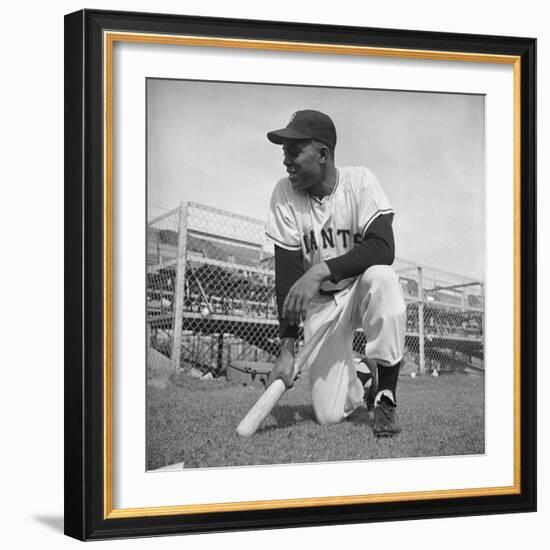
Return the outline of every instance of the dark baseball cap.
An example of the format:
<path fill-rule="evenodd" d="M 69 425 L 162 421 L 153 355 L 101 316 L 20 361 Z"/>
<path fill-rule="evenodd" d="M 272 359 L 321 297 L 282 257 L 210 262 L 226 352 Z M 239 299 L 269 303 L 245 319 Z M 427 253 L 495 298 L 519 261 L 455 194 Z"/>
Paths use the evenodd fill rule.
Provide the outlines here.
<path fill-rule="evenodd" d="M 336 146 L 336 132 L 334 124 L 329 116 L 321 112 L 314 110 L 301 110 L 294 113 L 286 127 L 281 129 L 272 131 L 267 133 L 268 140 L 276 144 L 281 144 L 287 140 L 301 140 L 312 139 L 320 142 L 332 148 Z"/>

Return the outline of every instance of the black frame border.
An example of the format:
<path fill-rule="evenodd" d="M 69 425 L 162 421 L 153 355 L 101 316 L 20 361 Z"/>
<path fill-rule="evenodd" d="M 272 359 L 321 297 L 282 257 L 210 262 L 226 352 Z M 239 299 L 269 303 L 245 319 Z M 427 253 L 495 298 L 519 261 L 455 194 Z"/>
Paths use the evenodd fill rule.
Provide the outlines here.
<path fill-rule="evenodd" d="M 536 511 L 536 375 L 537 284 L 536 266 L 536 39 L 528 38 L 337 26 L 114 11 L 83 10 L 65 16 L 65 166 L 65 383 L 65 534 L 81 540 L 90 540 L 178 534 L 342 524 Z M 327 506 L 111 519 L 104 519 L 103 440 L 104 401 L 103 370 L 103 279 L 104 245 L 103 192 L 103 34 L 104 30 L 133 32 L 332 44 L 518 56 L 521 60 L 521 140 L 520 314 L 521 343 L 520 352 L 521 493 L 512 495 L 489 496 Z"/>

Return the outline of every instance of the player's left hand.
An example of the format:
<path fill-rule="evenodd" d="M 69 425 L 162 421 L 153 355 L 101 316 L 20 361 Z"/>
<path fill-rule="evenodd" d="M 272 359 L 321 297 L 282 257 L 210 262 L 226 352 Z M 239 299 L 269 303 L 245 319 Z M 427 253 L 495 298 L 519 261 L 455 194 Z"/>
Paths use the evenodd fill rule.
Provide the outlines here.
<path fill-rule="evenodd" d="M 291 352 L 283 346 L 280 354 L 273 368 L 269 374 L 266 386 L 266 390 L 276 379 L 282 379 L 287 389 L 290 389 L 294 384 L 298 377 L 295 372 L 295 360 L 294 353 Z"/>
<path fill-rule="evenodd" d="M 292 324 L 299 324 L 301 318 L 305 318 L 308 306 L 311 301 L 318 293 L 322 282 L 330 278 L 331 274 L 326 262 L 322 262 L 313 266 L 296 281 L 289 291 L 286 297 L 283 305 L 282 314 L 283 318 L 288 318 Z"/>

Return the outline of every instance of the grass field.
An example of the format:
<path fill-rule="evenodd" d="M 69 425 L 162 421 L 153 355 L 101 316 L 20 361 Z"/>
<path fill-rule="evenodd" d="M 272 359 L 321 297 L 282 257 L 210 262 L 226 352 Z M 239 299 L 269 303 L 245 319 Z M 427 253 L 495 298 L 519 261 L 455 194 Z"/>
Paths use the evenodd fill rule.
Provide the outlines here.
<path fill-rule="evenodd" d="M 365 408 L 360 408 L 341 424 L 321 427 L 314 420 L 306 379 L 299 380 L 295 388 L 285 394 L 257 434 L 244 441 L 235 434 L 236 426 L 262 392 L 261 388 L 236 384 L 223 379 L 200 380 L 181 374 L 164 384 L 149 385 L 147 400 L 148 470 L 183 461 L 186 468 L 339 461 L 408 457 L 484 454 L 484 377 L 463 374 L 449 374 L 435 378 L 428 376 L 414 378 L 402 377 L 398 385 L 399 415 L 403 433 L 392 439 L 376 439 L 372 433 L 372 420 Z"/>

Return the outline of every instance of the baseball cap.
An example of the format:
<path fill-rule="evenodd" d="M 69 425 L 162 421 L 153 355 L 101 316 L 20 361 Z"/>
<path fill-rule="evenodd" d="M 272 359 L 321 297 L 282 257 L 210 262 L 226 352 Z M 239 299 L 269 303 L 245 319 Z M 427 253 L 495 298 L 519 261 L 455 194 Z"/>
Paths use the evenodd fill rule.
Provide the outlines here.
<path fill-rule="evenodd" d="M 298 140 L 313 139 L 322 143 L 332 148 L 336 146 L 336 132 L 334 124 L 329 116 L 321 112 L 314 110 L 301 110 L 294 113 L 286 127 L 281 129 L 268 132 L 267 137 L 272 143 L 281 144 L 286 140 Z"/>

